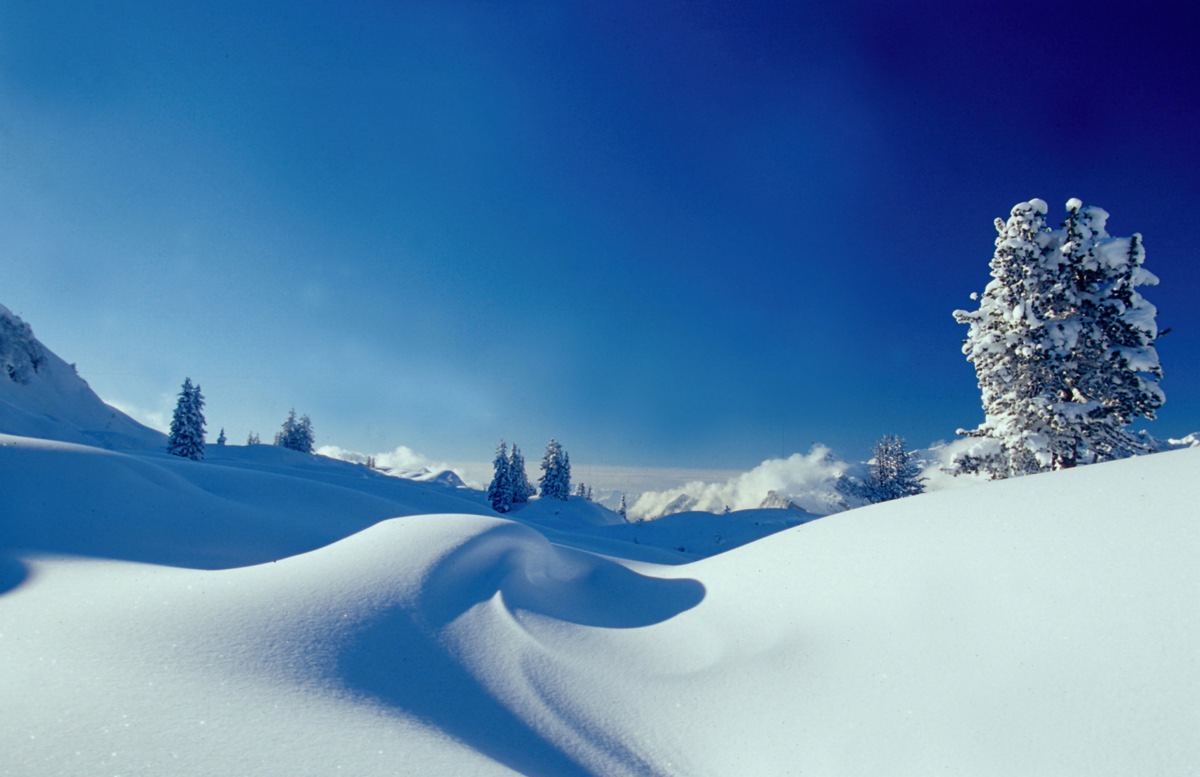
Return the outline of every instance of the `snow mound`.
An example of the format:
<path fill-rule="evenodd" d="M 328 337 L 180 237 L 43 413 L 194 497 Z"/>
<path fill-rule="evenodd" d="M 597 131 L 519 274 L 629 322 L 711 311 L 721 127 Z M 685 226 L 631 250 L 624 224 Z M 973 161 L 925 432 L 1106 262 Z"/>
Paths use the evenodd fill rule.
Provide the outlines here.
<path fill-rule="evenodd" d="M 0 546 L 0 669 L 2 769 L 30 777 L 103 774 L 367 774 L 588 775 L 865 774 L 1075 775 L 1188 774 L 1200 759 L 1200 669 L 1194 654 L 1200 631 L 1200 524 L 1195 519 L 1200 451 L 1195 448 L 902 499 L 811 521 L 689 564 L 685 553 L 657 564 L 638 532 L 668 532 L 700 543 L 702 532 L 804 517 L 791 509 L 676 516 L 634 525 L 596 525 L 577 519 L 585 500 L 521 508 L 559 511 L 519 523 L 490 514 L 474 492 L 380 476 L 363 467 L 263 446 L 217 449 L 204 464 L 158 454 L 119 453 L 65 443 L 2 437 L 0 469 L 12 473 Z"/>
<path fill-rule="evenodd" d="M 196 462 L 171 455 L 110 451 L 88 446 L 0 435 L 0 469 L 9 475 L 6 497 L 11 518 L 0 536 L 0 555 L 8 548 L 37 553 L 84 555 L 176 566 L 213 569 L 263 563 L 328 545 L 384 519 L 397 516 L 439 512 L 490 513 L 481 495 L 433 484 L 414 483 L 371 472 L 363 467 L 272 446 L 208 446 L 206 462 Z"/>
<path fill-rule="evenodd" d="M 0 304 L 0 432 L 16 435 L 110 448 L 131 449 L 165 448 L 166 438 L 163 434 L 143 426 L 101 400 L 75 370 L 37 340 L 26 323 L 4 306 Z"/>

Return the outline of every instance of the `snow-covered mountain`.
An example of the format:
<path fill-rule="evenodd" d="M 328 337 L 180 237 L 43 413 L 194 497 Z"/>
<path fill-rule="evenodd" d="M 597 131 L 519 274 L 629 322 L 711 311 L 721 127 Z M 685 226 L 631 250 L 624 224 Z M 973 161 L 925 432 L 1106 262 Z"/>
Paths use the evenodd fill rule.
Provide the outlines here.
<path fill-rule="evenodd" d="M 10 434 L 111 448 L 130 449 L 165 448 L 166 436 L 140 424 L 102 401 L 74 369 L 36 339 L 29 325 L 0 304 L 0 431 Z"/>

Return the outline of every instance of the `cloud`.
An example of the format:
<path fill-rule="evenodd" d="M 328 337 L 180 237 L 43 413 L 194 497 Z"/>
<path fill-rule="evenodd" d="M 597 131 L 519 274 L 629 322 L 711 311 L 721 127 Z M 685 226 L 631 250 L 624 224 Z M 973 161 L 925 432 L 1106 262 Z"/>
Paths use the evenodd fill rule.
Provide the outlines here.
<path fill-rule="evenodd" d="M 794 454 L 788 458 L 767 460 L 751 470 L 721 482 L 693 481 L 678 487 L 660 491 L 648 491 L 642 494 L 629 510 L 630 517 L 648 519 L 686 510 L 720 512 L 727 506 L 732 510 L 758 508 L 771 492 L 784 496 L 801 508 L 814 513 L 823 514 L 842 509 L 843 505 L 834 487 L 837 478 L 852 466 L 838 459 L 826 446 L 816 445 L 806 454 Z"/>
<path fill-rule="evenodd" d="M 435 473 L 447 470 L 455 471 L 462 479 L 468 480 L 456 467 L 444 462 L 437 462 L 406 446 L 398 446 L 390 451 L 368 454 L 345 449 L 334 445 L 326 445 L 316 448 L 316 454 L 354 463 L 365 464 L 368 458 L 373 458 L 377 469 L 386 470 L 390 473 L 400 476 L 425 473 Z"/>

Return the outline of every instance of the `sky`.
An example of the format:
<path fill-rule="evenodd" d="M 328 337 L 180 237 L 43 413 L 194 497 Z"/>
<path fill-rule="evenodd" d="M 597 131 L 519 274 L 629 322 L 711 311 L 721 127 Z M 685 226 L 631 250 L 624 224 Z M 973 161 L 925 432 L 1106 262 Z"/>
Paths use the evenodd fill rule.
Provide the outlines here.
<path fill-rule="evenodd" d="M 950 316 L 986 285 L 996 217 L 1032 196 L 1048 200 L 1055 221 L 1070 196 L 1109 210 L 1112 234 L 1142 233 L 1158 287 L 1143 291 L 1158 306 L 1167 403 L 1150 430 L 1164 437 L 1200 430 L 1200 281 L 1191 234 L 1200 199 L 1200 42 L 1189 4 L 953 1 L 734 4 L 703 2 L 396 2 L 0 3 L 0 298 L 107 400 L 164 428 L 184 376 L 202 385 L 210 434 L 241 443 L 252 430 L 268 441 L 292 408 L 311 417 L 318 442 L 370 453 L 403 446 L 441 460 L 488 461 L 499 438 L 519 442 L 532 464 L 550 436 L 562 441 L 576 465 L 740 470 L 823 443 L 847 459 L 866 458 L 879 435 L 894 432 L 921 446 L 983 420 L 974 373 L 959 349 L 966 330 Z"/>

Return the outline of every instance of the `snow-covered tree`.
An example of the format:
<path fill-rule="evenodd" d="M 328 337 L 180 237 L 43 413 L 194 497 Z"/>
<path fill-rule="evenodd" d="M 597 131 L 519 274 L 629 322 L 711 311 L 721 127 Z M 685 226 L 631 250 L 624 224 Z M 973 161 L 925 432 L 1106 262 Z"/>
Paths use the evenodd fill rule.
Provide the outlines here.
<path fill-rule="evenodd" d="M 293 407 L 282 426 L 281 431 L 276 434 L 274 444 L 278 446 L 305 453 L 312 454 L 314 446 L 314 437 L 310 419 L 306 414 L 297 418 Z"/>
<path fill-rule="evenodd" d="M 492 508 L 500 513 L 506 513 L 511 509 L 513 502 L 513 489 L 510 474 L 511 460 L 509 456 L 506 444 L 502 439 L 498 446 L 494 460 L 494 476 L 487 490 L 487 497 Z"/>
<path fill-rule="evenodd" d="M 539 479 L 541 497 L 567 500 L 570 493 L 570 467 L 569 456 L 555 439 L 551 439 L 548 444 L 541 465 L 542 474 Z"/>
<path fill-rule="evenodd" d="M 886 435 L 878 440 L 873 450 L 873 457 L 869 465 L 869 475 L 865 481 L 843 476 L 836 484 L 837 490 L 844 495 L 872 503 L 887 501 L 923 493 L 925 478 L 921 476 L 921 468 L 907 449 L 903 438 L 895 435 Z"/>
<path fill-rule="evenodd" d="M 1163 374 L 1154 344 L 1157 337 L 1156 309 L 1137 292 L 1137 286 L 1158 284 L 1158 279 L 1143 268 L 1145 254 L 1140 233 L 1127 238 L 1110 237 L 1105 229 L 1109 214 L 1098 207 L 1084 207 L 1077 198 L 1067 202 L 1068 218 L 1064 225 L 1065 241 L 1059 252 L 1073 272 L 1073 298 L 1068 298 L 1067 322 L 1072 313 L 1080 320 L 1073 355 L 1073 371 L 1063 373 L 1060 387 L 1061 417 L 1070 420 L 1058 438 L 1057 460 L 1067 467 L 1086 458 L 1105 460 L 1148 452 L 1144 440 L 1126 428 L 1138 418 L 1153 419 L 1166 399 L 1158 384 Z M 1069 341 L 1070 331 L 1063 331 L 1062 341 Z"/>
<path fill-rule="evenodd" d="M 225 446 L 227 439 L 223 426 L 220 430 L 216 443 L 219 446 Z"/>
<path fill-rule="evenodd" d="M 250 432 L 248 435 L 246 445 L 257 445 L 261 444 L 261 442 L 258 434 L 254 432 Z"/>
<path fill-rule="evenodd" d="M 583 482 L 579 482 L 576 487 L 574 495 L 577 498 L 586 499 L 587 491 L 586 485 Z"/>
<path fill-rule="evenodd" d="M 626 494 L 622 494 L 621 497 L 617 512 L 626 522 L 628 522 Z"/>
<path fill-rule="evenodd" d="M 173 415 L 169 430 L 167 450 L 170 454 L 200 461 L 204 458 L 205 436 L 205 420 L 203 414 L 204 402 L 199 385 L 193 385 L 189 378 L 185 378 Z"/>
<path fill-rule="evenodd" d="M 986 287 L 976 311 L 955 311 L 956 320 L 970 327 L 962 350 L 975 366 L 986 419 L 977 429 L 961 433 L 993 440 L 992 450 L 962 457 L 957 463 L 958 471 L 981 471 L 995 478 L 1073 466 L 1077 463 L 1127 456 L 1144 451 L 1144 442 L 1125 427 L 1138 418 L 1152 419 L 1164 400 L 1157 381 L 1163 376 L 1154 345 L 1157 336 L 1156 311 L 1135 289 L 1158 280 L 1141 266 L 1145 258 L 1140 235 L 1122 239 L 1106 233 L 1107 212 L 1072 199 L 1067 203 L 1068 217 L 1061 230 L 1050 231 L 1045 222 L 1046 202 L 1036 199 L 1014 206 L 1008 222 L 996 221 L 998 235 L 991 265 L 992 280 Z"/>
<path fill-rule="evenodd" d="M 527 476 L 524 457 L 516 443 L 511 446 L 511 451 L 509 455 L 509 479 L 512 489 L 512 500 L 514 504 L 526 503 L 536 492 Z"/>
<path fill-rule="evenodd" d="M 913 454 L 907 450 L 904 438 L 894 435 L 886 435 L 877 442 L 874 451 L 874 463 L 872 469 L 872 479 L 880 502 L 915 495 L 925 492 L 923 483 L 926 479 L 921 474 L 921 469 Z"/>

